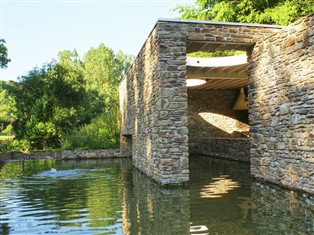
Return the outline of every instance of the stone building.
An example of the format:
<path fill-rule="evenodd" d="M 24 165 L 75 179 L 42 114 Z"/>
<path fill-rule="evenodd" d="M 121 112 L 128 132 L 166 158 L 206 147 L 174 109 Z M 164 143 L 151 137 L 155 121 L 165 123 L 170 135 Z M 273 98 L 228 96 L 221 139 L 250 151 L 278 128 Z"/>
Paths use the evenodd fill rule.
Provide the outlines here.
<path fill-rule="evenodd" d="M 313 61 L 314 13 L 286 27 L 266 25 L 160 19 L 158 20 L 120 86 L 121 138 L 121 155 L 132 156 L 134 166 L 162 185 L 181 185 L 189 182 L 189 154 L 201 154 L 247 162 L 251 162 L 251 172 L 253 176 L 275 183 L 314 193 L 314 72 Z M 244 55 L 226 58 L 202 59 L 189 57 L 189 53 L 204 51 L 216 51 L 233 50 L 243 51 Z M 237 107 L 239 96 L 248 98 L 248 108 Z M 196 86 L 187 86 L 194 79 L 201 79 L 204 84 Z M 247 100 L 242 100 L 244 107 Z"/>

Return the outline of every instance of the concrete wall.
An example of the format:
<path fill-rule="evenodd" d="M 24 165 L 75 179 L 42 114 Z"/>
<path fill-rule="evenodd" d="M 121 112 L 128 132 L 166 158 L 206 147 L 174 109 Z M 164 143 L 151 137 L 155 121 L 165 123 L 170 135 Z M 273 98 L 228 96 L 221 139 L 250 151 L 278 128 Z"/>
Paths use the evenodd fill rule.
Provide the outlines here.
<path fill-rule="evenodd" d="M 253 51 L 248 73 L 249 79 L 249 115 L 252 137 L 251 152 L 251 173 L 256 177 L 281 185 L 314 193 L 314 62 L 314 13 L 301 19 L 265 40 L 258 42 Z"/>

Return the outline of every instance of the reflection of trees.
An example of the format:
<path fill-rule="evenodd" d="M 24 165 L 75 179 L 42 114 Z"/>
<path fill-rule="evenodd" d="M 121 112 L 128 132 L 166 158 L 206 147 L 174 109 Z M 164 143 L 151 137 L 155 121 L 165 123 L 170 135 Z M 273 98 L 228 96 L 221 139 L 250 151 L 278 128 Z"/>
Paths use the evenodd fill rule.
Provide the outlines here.
<path fill-rule="evenodd" d="M 34 212 L 31 216 L 40 220 L 49 214 L 49 219 L 45 223 L 56 226 L 52 229 L 64 229 L 68 226 L 72 226 L 79 230 L 81 226 L 84 223 L 93 228 L 101 227 L 102 230 L 108 226 L 117 224 L 118 217 L 116 212 L 121 210 L 120 201 L 120 179 L 121 171 L 119 161 L 102 161 L 97 160 L 93 161 L 58 162 L 54 161 L 28 161 L 24 163 L 24 171 L 28 175 L 36 175 L 37 173 L 49 170 L 53 167 L 60 171 L 65 169 L 82 168 L 78 177 L 55 177 L 32 177 L 25 180 L 17 181 L 20 185 L 18 186 L 19 190 L 18 194 L 21 199 L 21 205 L 27 204 L 27 208 L 33 208 Z M 23 163 L 19 162 L 13 162 L 4 167 L 4 171 L 1 171 L 1 177 L 6 178 L 10 177 L 21 178 L 23 169 Z M 109 221 L 108 218 L 115 218 Z"/>
<path fill-rule="evenodd" d="M 119 167 L 111 167 L 106 169 L 103 173 L 102 178 L 94 179 L 93 183 L 89 183 L 86 185 L 87 201 L 87 207 L 90 214 L 91 219 L 90 223 L 92 227 L 109 226 L 117 223 L 117 211 L 121 211 L 120 188 L 120 175 L 121 175 Z M 99 220 L 102 218 L 107 220 Z"/>
<path fill-rule="evenodd" d="M 17 179 L 23 176 L 30 176 L 46 170 L 50 170 L 51 168 L 55 167 L 56 163 L 56 161 L 50 160 L 52 161 L 42 160 L 38 160 L 34 161 L 28 160 L 27 161 L 7 162 L 4 165 L 1 169 L 0 174 L 0 179 L 3 180 L 8 178 L 13 179 Z"/>

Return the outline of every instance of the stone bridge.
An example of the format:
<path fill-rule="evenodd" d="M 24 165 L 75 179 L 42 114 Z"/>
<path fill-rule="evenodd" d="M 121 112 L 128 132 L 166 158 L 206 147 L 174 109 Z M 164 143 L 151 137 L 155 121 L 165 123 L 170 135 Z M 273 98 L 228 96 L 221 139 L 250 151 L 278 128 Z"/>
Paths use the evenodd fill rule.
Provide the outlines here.
<path fill-rule="evenodd" d="M 201 154 L 241 161 L 250 162 L 252 175 L 270 182 L 314 193 L 314 67 L 313 63 L 314 13 L 286 27 L 266 25 L 160 19 L 158 20 L 120 86 L 121 138 L 121 155 L 132 156 L 134 166 L 162 185 L 181 185 L 189 182 L 189 154 Z M 234 50 L 245 52 L 229 62 L 225 59 L 215 58 L 211 60 L 190 58 L 189 53 L 204 51 L 217 51 Z M 203 84 L 189 87 L 190 82 L 202 80 Z"/>

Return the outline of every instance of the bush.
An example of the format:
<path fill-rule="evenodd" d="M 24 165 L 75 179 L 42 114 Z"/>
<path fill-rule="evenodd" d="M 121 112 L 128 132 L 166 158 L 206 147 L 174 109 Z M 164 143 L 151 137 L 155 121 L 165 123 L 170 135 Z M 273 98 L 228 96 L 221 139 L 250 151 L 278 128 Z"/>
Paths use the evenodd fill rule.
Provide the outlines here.
<path fill-rule="evenodd" d="M 30 148 L 30 143 L 26 140 L 17 140 L 7 139 L 0 142 L 0 152 L 18 151 L 22 151 L 29 150 Z"/>
<path fill-rule="evenodd" d="M 62 148 L 65 149 L 100 149 L 117 148 L 119 145 L 119 128 L 118 123 L 116 119 L 109 119 L 104 115 L 93 119 L 91 123 L 84 125 L 80 128 L 69 133 L 65 139 Z"/>
<path fill-rule="evenodd" d="M 14 135 L 13 127 L 12 124 L 7 125 L 6 127 L 2 132 L 2 134 L 9 135 Z"/>

